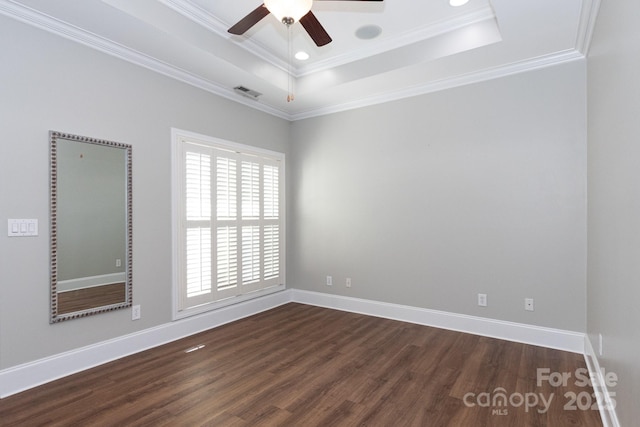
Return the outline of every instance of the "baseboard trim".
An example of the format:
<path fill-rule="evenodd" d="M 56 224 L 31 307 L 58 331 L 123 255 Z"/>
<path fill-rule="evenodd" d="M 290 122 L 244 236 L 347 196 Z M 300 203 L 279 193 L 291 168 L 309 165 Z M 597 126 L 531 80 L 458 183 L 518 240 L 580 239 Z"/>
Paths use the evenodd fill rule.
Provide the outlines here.
<path fill-rule="evenodd" d="M 285 290 L 202 314 L 169 323 L 52 356 L 6 369 L 0 371 L 0 399 L 17 393 L 93 367 L 204 331 L 265 311 L 290 302 L 290 292 Z"/>
<path fill-rule="evenodd" d="M 517 342 L 558 349 L 583 354 L 585 350 L 585 334 L 574 332 L 465 315 L 362 299 L 294 289 L 289 289 L 261 297 L 130 334 L 6 369 L 0 371 L 0 399 L 66 376 L 136 353 L 155 347 L 210 329 L 292 302 L 363 314 Z M 615 422 L 611 427 L 619 427 Z"/>
<path fill-rule="evenodd" d="M 575 353 L 584 354 L 584 333 L 562 330 L 459 314 L 422 308 L 342 296 L 295 289 L 291 289 L 292 301 L 317 306 L 402 321 L 456 331 L 556 349 Z"/>
<path fill-rule="evenodd" d="M 602 395 L 603 399 L 598 399 L 598 406 L 601 417 L 603 423 L 603 427 L 621 427 L 615 409 L 615 394 L 612 396 L 606 382 L 596 354 L 588 335 L 585 335 L 585 351 L 584 355 L 586 364 L 589 371 L 590 377 L 594 391 L 598 397 Z"/>

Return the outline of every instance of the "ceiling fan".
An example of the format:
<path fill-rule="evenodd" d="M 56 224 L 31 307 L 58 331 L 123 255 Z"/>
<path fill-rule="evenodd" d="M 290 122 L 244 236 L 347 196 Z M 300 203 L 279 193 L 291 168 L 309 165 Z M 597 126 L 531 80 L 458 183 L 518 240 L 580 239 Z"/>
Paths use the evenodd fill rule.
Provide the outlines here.
<path fill-rule="evenodd" d="M 284 24 L 289 26 L 298 21 L 305 29 L 317 46 L 323 46 L 331 42 L 332 39 L 320 23 L 311 10 L 313 0 L 264 0 L 264 3 L 251 12 L 228 30 L 229 33 L 237 35 L 243 34 L 265 17 L 271 13 Z M 330 0 L 333 1 L 384 1 L 382 0 Z"/>

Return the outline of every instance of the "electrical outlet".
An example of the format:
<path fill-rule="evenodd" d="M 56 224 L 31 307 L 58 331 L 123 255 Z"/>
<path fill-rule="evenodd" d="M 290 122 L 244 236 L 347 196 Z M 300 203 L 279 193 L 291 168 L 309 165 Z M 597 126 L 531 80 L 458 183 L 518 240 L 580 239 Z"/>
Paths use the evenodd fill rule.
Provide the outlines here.
<path fill-rule="evenodd" d="M 532 298 L 525 298 L 525 310 L 528 311 L 534 311 L 534 299 Z"/>
<path fill-rule="evenodd" d="M 116 267 L 121 267 L 121 259 L 116 259 Z"/>
<path fill-rule="evenodd" d="M 332 276 L 326 276 L 326 285 L 328 286 L 332 286 Z"/>
<path fill-rule="evenodd" d="M 487 305 L 487 294 L 478 294 L 478 306 L 486 307 Z"/>
<path fill-rule="evenodd" d="M 137 320 L 141 318 L 141 306 L 139 305 L 135 305 L 133 306 L 132 307 L 132 320 Z"/>
<path fill-rule="evenodd" d="M 345 284 L 347 288 L 350 288 L 352 283 L 351 280 L 351 278 L 346 278 L 346 280 Z"/>

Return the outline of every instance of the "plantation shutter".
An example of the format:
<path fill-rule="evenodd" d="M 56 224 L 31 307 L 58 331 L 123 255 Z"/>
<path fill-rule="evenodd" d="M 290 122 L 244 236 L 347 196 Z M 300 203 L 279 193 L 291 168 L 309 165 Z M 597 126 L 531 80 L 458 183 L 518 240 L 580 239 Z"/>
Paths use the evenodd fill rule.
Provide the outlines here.
<path fill-rule="evenodd" d="M 182 149 L 183 181 L 183 243 L 181 249 L 184 255 L 179 274 L 180 284 L 179 311 L 242 295 L 282 284 L 283 241 L 281 180 L 282 170 L 281 159 L 249 152 L 239 152 L 183 140 Z"/>
<path fill-rule="evenodd" d="M 280 274 L 280 247 L 281 243 L 280 236 L 280 192 L 279 169 L 277 165 L 265 163 L 263 166 L 263 191 L 264 197 L 263 201 L 264 211 L 263 242 L 262 255 L 263 253 L 263 270 L 264 280 L 272 281 L 277 280 Z"/>
<path fill-rule="evenodd" d="M 185 199 L 186 246 L 185 256 L 186 264 L 184 297 L 190 301 L 192 305 L 198 305 L 209 301 L 212 288 L 212 247 L 211 243 L 212 229 L 212 211 L 211 188 L 212 158 L 208 150 L 202 150 L 195 146 L 191 151 L 185 152 Z"/>

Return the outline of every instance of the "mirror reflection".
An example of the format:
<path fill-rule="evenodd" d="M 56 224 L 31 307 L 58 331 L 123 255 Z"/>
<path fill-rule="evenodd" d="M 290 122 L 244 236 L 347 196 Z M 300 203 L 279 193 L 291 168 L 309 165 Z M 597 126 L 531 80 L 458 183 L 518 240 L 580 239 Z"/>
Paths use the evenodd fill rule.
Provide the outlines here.
<path fill-rule="evenodd" d="M 51 240 L 52 244 L 51 323 L 131 306 L 131 145 L 55 132 L 51 132 Z"/>

